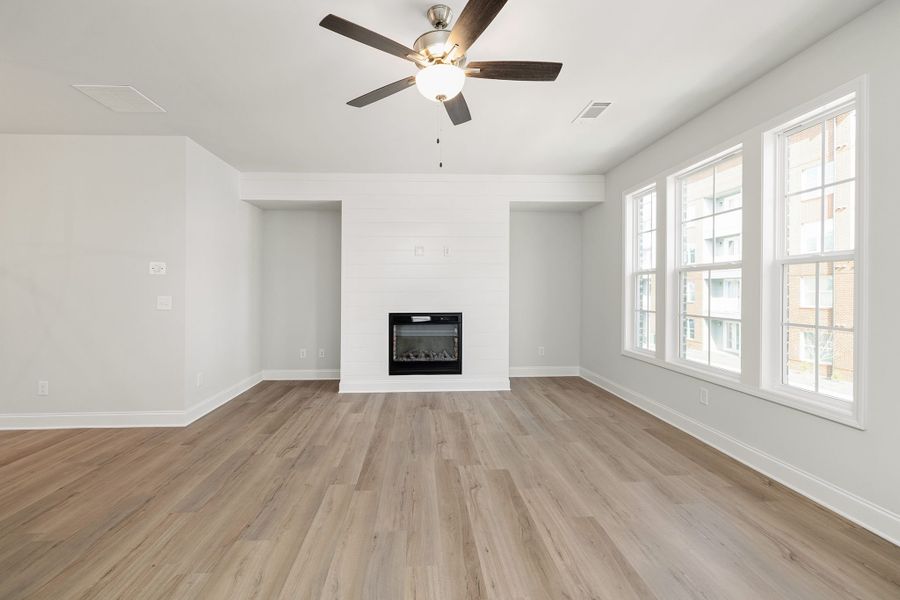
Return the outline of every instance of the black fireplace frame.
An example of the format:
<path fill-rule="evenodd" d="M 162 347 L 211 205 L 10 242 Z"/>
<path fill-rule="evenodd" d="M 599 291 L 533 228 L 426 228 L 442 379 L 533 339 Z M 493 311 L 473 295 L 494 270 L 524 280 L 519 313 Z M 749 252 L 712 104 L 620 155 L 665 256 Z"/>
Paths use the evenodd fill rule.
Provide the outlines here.
<path fill-rule="evenodd" d="M 463 343 L 462 312 L 458 313 L 388 313 L 388 353 L 389 375 L 462 375 Z M 393 360 L 394 330 L 394 324 L 405 324 L 417 322 L 413 318 L 429 317 L 431 322 L 456 324 L 458 328 L 457 341 L 458 339 L 457 360 L 451 361 L 397 361 Z"/>

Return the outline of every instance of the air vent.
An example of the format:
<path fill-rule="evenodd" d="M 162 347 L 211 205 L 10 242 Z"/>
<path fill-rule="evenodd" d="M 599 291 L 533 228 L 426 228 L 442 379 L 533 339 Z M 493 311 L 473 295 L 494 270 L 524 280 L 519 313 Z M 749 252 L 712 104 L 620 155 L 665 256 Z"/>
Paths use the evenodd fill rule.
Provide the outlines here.
<path fill-rule="evenodd" d="M 73 87 L 114 112 L 133 113 L 162 113 L 166 112 L 163 108 L 148 98 L 132 86 L 122 85 L 73 85 Z"/>
<path fill-rule="evenodd" d="M 577 122 L 583 120 L 594 120 L 612 104 L 608 102 L 595 102 L 593 101 L 588 103 L 586 107 L 577 115 L 573 122 Z"/>

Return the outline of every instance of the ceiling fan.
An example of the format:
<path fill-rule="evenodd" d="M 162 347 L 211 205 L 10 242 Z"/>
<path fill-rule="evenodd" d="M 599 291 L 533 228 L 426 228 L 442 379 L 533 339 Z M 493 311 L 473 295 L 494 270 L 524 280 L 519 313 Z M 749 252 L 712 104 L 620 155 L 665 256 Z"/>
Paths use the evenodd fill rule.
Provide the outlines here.
<path fill-rule="evenodd" d="M 414 63 L 420 69 L 417 74 L 389 84 L 349 101 L 350 106 L 363 107 L 415 85 L 425 98 L 442 103 L 455 126 L 471 120 L 470 111 L 461 92 L 467 77 L 503 80 L 534 81 L 555 81 L 562 66 L 562 63 L 523 61 L 484 61 L 468 62 L 466 54 L 470 46 L 474 43 L 505 5 L 506 0 L 469 0 L 452 29 L 447 29 L 452 18 L 451 8 L 442 4 L 433 5 L 425 14 L 434 29 L 421 35 L 410 48 L 330 13 L 320 22 L 320 26 L 377 49 Z"/>

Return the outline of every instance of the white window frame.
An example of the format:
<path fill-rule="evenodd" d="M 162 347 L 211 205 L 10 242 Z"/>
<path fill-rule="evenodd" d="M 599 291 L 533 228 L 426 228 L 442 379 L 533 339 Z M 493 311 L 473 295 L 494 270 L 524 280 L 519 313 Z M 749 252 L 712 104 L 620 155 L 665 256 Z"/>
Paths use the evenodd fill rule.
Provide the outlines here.
<path fill-rule="evenodd" d="M 661 309 L 659 289 L 661 280 L 659 275 L 660 261 L 659 231 L 661 223 L 659 201 L 656 185 L 652 183 L 643 185 L 625 193 L 623 197 L 624 244 L 623 261 L 623 283 L 624 289 L 622 346 L 623 352 L 652 358 L 659 351 L 661 340 L 659 324 Z M 654 350 L 636 347 L 636 340 L 639 311 L 653 316 L 656 335 Z M 655 275 L 656 283 L 655 311 L 643 311 L 638 308 L 638 280 L 645 275 Z M 638 247 L 639 234 L 652 232 L 654 241 L 654 267 L 650 269 L 638 269 L 639 252 Z M 637 200 L 646 196 L 653 193 L 654 201 L 652 230 L 639 231 Z"/>
<path fill-rule="evenodd" d="M 681 279 L 683 274 L 690 272 L 708 272 L 739 269 L 743 280 L 743 260 L 720 262 L 715 262 L 715 248 L 713 248 L 712 262 L 699 264 L 683 265 L 682 238 L 682 210 L 680 194 L 677 189 L 678 180 L 693 173 L 710 167 L 739 155 L 743 156 L 743 144 L 737 144 L 692 163 L 689 167 L 682 169 L 668 177 L 668 197 L 673 198 L 671 215 L 665 228 L 665 233 L 668 245 L 672 250 L 670 273 L 667 282 L 675 292 L 668 294 L 669 303 L 665 312 L 669 322 L 668 334 L 674 342 L 666 351 L 667 361 L 683 370 L 700 372 L 735 383 L 740 382 L 743 369 L 743 355 L 741 359 L 741 369 L 737 372 L 707 364 L 690 361 L 680 356 L 680 349 L 684 334 L 684 329 L 681 324 L 682 318 L 699 318 L 705 321 L 705 332 L 707 336 L 707 352 L 712 353 L 712 322 L 720 319 L 724 323 L 742 321 L 725 318 L 713 318 L 711 311 L 712 298 L 711 289 L 707 289 L 709 307 L 706 315 L 681 314 Z M 742 219 L 742 237 L 744 229 L 743 224 L 744 206 L 742 181 L 742 203 L 740 208 L 731 208 L 720 211 L 715 209 L 708 215 L 693 219 L 711 218 L 713 225 L 712 231 L 713 247 L 716 243 L 715 228 L 715 216 L 741 211 Z"/>
<path fill-rule="evenodd" d="M 761 320 L 762 330 L 760 387 L 766 397 L 778 403 L 860 429 L 865 429 L 866 401 L 865 391 L 866 373 L 867 306 L 866 301 L 867 280 L 868 128 L 867 78 L 863 77 L 778 119 L 775 126 L 765 131 L 763 137 L 764 208 L 763 213 L 763 280 Z M 784 265 L 835 262 L 854 260 L 854 390 L 852 402 L 783 384 L 784 356 L 783 315 Z M 856 109 L 855 246 L 853 251 L 824 251 L 826 223 L 823 218 L 819 252 L 789 256 L 783 247 L 786 240 L 784 206 L 785 163 L 783 137 L 787 134 L 852 109 Z M 816 315 L 821 300 L 817 282 L 815 295 Z"/>
<path fill-rule="evenodd" d="M 868 77 L 864 75 L 832 91 L 754 127 L 651 177 L 623 194 L 623 200 L 633 192 L 655 184 L 657 193 L 657 349 L 655 354 L 631 352 L 623 339 L 622 354 L 632 359 L 812 415 L 862 430 L 866 428 L 866 363 L 868 320 L 867 316 L 868 194 Z M 771 226 L 774 213 L 774 132 L 789 122 L 847 97 L 855 94 L 857 111 L 856 234 L 856 288 L 854 329 L 856 336 L 854 383 L 856 387 L 852 413 L 813 402 L 799 395 L 775 389 L 770 383 L 780 379 L 780 366 L 769 360 L 772 346 L 782 343 L 780 327 L 769 327 L 774 322 L 780 325 L 781 274 L 773 273 L 775 228 Z M 681 239 L 680 232 L 674 236 L 674 175 L 717 153 L 725 154 L 739 146 L 744 146 L 743 263 L 742 279 L 751 283 L 742 290 L 742 371 L 739 380 L 731 373 L 723 374 L 673 360 L 678 351 L 679 321 L 679 283 L 675 274 L 681 251 L 676 242 Z M 623 202 L 623 274 L 627 274 L 630 257 L 627 202 Z M 626 334 L 630 323 L 626 291 L 622 324 Z M 778 303 L 770 301 L 776 291 Z"/>

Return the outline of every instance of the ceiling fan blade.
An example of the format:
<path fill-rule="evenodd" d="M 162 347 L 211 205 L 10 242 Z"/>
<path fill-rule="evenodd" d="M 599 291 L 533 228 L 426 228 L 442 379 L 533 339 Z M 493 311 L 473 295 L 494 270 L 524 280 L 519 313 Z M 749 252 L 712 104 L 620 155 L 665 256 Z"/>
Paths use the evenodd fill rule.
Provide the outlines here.
<path fill-rule="evenodd" d="M 348 105 L 360 108 L 368 105 L 408 88 L 415 84 L 415 75 L 410 77 L 391 83 L 354 99 L 348 102 Z"/>
<path fill-rule="evenodd" d="M 450 118 L 454 125 L 459 125 L 471 120 L 471 115 L 467 104 L 461 92 L 453 98 L 443 102 L 443 104 Z"/>
<path fill-rule="evenodd" d="M 419 62 L 416 57 L 422 57 L 416 51 L 386 37 L 329 13 L 320 23 L 320 26 L 359 42 L 403 59 L 415 62 Z"/>
<path fill-rule="evenodd" d="M 474 43 L 496 16 L 506 3 L 506 0 L 470 0 L 463 9 L 451 31 L 446 47 L 451 59 L 459 58 L 465 54 L 470 46 Z"/>
<path fill-rule="evenodd" d="M 562 67 L 562 63 L 550 62 L 516 61 L 478 61 L 467 63 L 466 68 L 468 77 L 504 80 L 531 81 L 555 81 Z"/>

